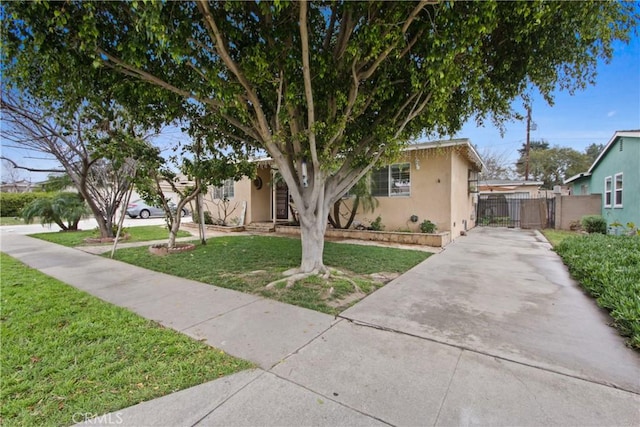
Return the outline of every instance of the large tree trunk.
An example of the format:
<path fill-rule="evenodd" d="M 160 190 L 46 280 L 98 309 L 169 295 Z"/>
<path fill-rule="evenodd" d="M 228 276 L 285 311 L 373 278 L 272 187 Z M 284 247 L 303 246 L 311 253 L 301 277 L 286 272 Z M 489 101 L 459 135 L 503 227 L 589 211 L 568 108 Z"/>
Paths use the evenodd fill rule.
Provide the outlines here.
<path fill-rule="evenodd" d="M 317 273 L 322 274 L 327 271 L 323 263 L 324 237 L 327 225 L 327 218 L 326 209 L 321 212 L 307 212 L 299 215 L 300 221 L 302 258 L 298 273 Z"/>

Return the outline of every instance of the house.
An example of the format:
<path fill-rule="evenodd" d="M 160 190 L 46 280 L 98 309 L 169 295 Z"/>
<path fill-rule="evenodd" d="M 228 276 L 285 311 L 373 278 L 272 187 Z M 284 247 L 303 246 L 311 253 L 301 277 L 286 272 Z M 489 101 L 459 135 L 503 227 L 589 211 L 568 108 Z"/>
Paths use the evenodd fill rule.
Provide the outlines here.
<path fill-rule="evenodd" d="M 482 160 L 467 138 L 441 141 L 425 142 L 410 145 L 403 150 L 397 162 L 372 172 L 372 191 L 379 204 L 374 212 L 358 213 L 354 222 L 368 225 L 380 215 L 385 231 L 419 231 L 421 222 L 428 220 L 436 224 L 438 232 L 450 232 L 451 240 L 475 225 L 478 174 L 483 168 Z M 213 189 L 206 198 L 209 211 L 215 216 L 216 209 L 220 209 L 221 199 L 226 197 L 236 210 L 239 222 L 243 224 L 292 221 L 293 217 L 287 186 L 282 180 L 275 180 L 271 159 L 259 159 L 256 179 L 244 178 L 236 183 L 229 179 L 223 186 Z M 350 203 L 350 199 L 346 198 L 345 202 Z"/>
<path fill-rule="evenodd" d="M 41 185 L 39 184 L 35 184 L 25 179 L 17 181 L 11 182 L 2 182 L 0 186 L 0 192 L 15 193 L 21 193 L 32 192 L 36 190 L 40 189 Z"/>
<path fill-rule="evenodd" d="M 616 222 L 623 224 L 630 222 L 640 225 L 640 130 L 631 130 L 629 131 L 616 131 L 603 150 L 587 172 L 581 173 L 565 180 L 565 184 L 570 185 L 572 195 L 602 194 L 601 213 L 609 225 Z"/>
<path fill-rule="evenodd" d="M 542 195 L 540 188 L 544 182 L 540 181 L 508 180 L 494 179 L 496 180 L 488 180 L 480 179 L 478 186 L 479 194 L 502 194 L 508 197 L 516 197 L 520 196 L 533 197 L 538 197 Z"/>

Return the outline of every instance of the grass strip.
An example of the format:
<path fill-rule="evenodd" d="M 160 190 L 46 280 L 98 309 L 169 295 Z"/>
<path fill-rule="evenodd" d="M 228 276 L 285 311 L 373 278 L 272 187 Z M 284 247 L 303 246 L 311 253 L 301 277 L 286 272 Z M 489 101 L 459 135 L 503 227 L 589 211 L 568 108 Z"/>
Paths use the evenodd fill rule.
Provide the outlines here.
<path fill-rule="evenodd" d="M 591 234 L 586 236 L 569 238 L 560 243 L 555 249 L 568 267 L 571 274 L 589 294 L 595 298 L 598 305 L 608 310 L 614 320 L 614 324 L 623 336 L 629 337 L 628 343 L 632 348 L 640 349 L 640 237 Z"/>
<path fill-rule="evenodd" d="M 288 288 L 283 285 L 269 290 L 265 289 L 265 285 L 282 277 L 282 272 L 300 265 L 301 257 L 300 239 L 271 236 L 231 236 L 210 239 L 207 245 L 198 247 L 195 251 L 175 254 L 164 257 L 151 256 L 146 248 L 129 248 L 116 251 L 116 259 L 148 269 L 269 298 L 330 314 L 336 314 L 385 284 L 370 277 L 374 273 L 388 273 L 393 276 L 404 272 L 431 256 L 428 252 L 381 247 L 326 242 L 324 252 L 325 264 L 345 274 L 334 274 L 328 282 L 317 277 L 309 277 Z"/>
<path fill-rule="evenodd" d="M 0 254 L 1 294 L 1 332 L 0 376 L 1 424 L 8 426 L 70 425 L 74 423 L 74 414 L 101 414 L 111 412 L 252 367 L 250 363 L 233 357 L 172 330 L 163 328 L 128 311 L 104 302 L 28 267 L 5 254 Z"/>
<path fill-rule="evenodd" d="M 574 231 L 562 230 L 549 229 L 545 229 L 540 231 L 554 247 L 562 243 L 565 239 L 573 237 L 583 236 L 585 235 Z"/>
<path fill-rule="evenodd" d="M 99 233 L 95 230 L 83 230 L 85 231 L 61 232 L 39 233 L 29 235 L 32 237 L 69 247 L 73 247 L 85 245 L 84 239 L 88 238 L 99 237 Z M 159 240 L 168 240 L 169 232 L 165 225 L 150 225 L 146 226 L 128 227 L 123 231 L 129 234 L 130 238 L 121 242 L 126 243 Z M 192 236 L 189 232 L 180 230 L 177 237 L 187 237 Z M 103 243 L 110 246 L 113 243 Z M 95 246 L 95 243 L 90 244 Z"/>

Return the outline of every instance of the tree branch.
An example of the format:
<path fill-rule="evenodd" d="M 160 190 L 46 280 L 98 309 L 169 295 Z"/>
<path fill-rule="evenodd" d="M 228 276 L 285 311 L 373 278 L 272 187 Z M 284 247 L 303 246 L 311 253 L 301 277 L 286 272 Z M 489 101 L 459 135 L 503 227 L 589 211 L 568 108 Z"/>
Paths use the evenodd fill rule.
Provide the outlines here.
<path fill-rule="evenodd" d="M 225 64 L 237 79 L 245 90 L 255 112 L 257 120 L 263 141 L 270 139 L 270 131 L 267 120 L 262 108 L 259 98 L 244 75 L 241 71 L 236 63 L 231 57 L 228 52 L 221 32 L 217 25 L 209 8 L 207 0 L 197 0 L 197 5 L 204 18 L 207 30 L 215 41 L 216 51 Z"/>
<path fill-rule="evenodd" d="M 62 169 L 47 169 L 33 168 L 19 165 L 14 161 L 11 159 L 4 156 L 0 156 L 0 159 L 5 160 L 12 164 L 13 168 L 18 169 L 20 169 L 32 172 L 40 172 L 61 173 L 66 173 L 66 170 Z"/>

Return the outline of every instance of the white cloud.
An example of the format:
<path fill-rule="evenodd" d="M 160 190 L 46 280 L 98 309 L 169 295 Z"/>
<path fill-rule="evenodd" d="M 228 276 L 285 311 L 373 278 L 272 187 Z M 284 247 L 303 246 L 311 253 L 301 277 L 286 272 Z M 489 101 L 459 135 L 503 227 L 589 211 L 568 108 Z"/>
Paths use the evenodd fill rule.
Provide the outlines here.
<path fill-rule="evenodd" d="M 612 116 L 616 115 L 617 111 L 613 110 L 611 112 L 610 110 L 607 114 L 607 117 L 614 117 Z"/>

